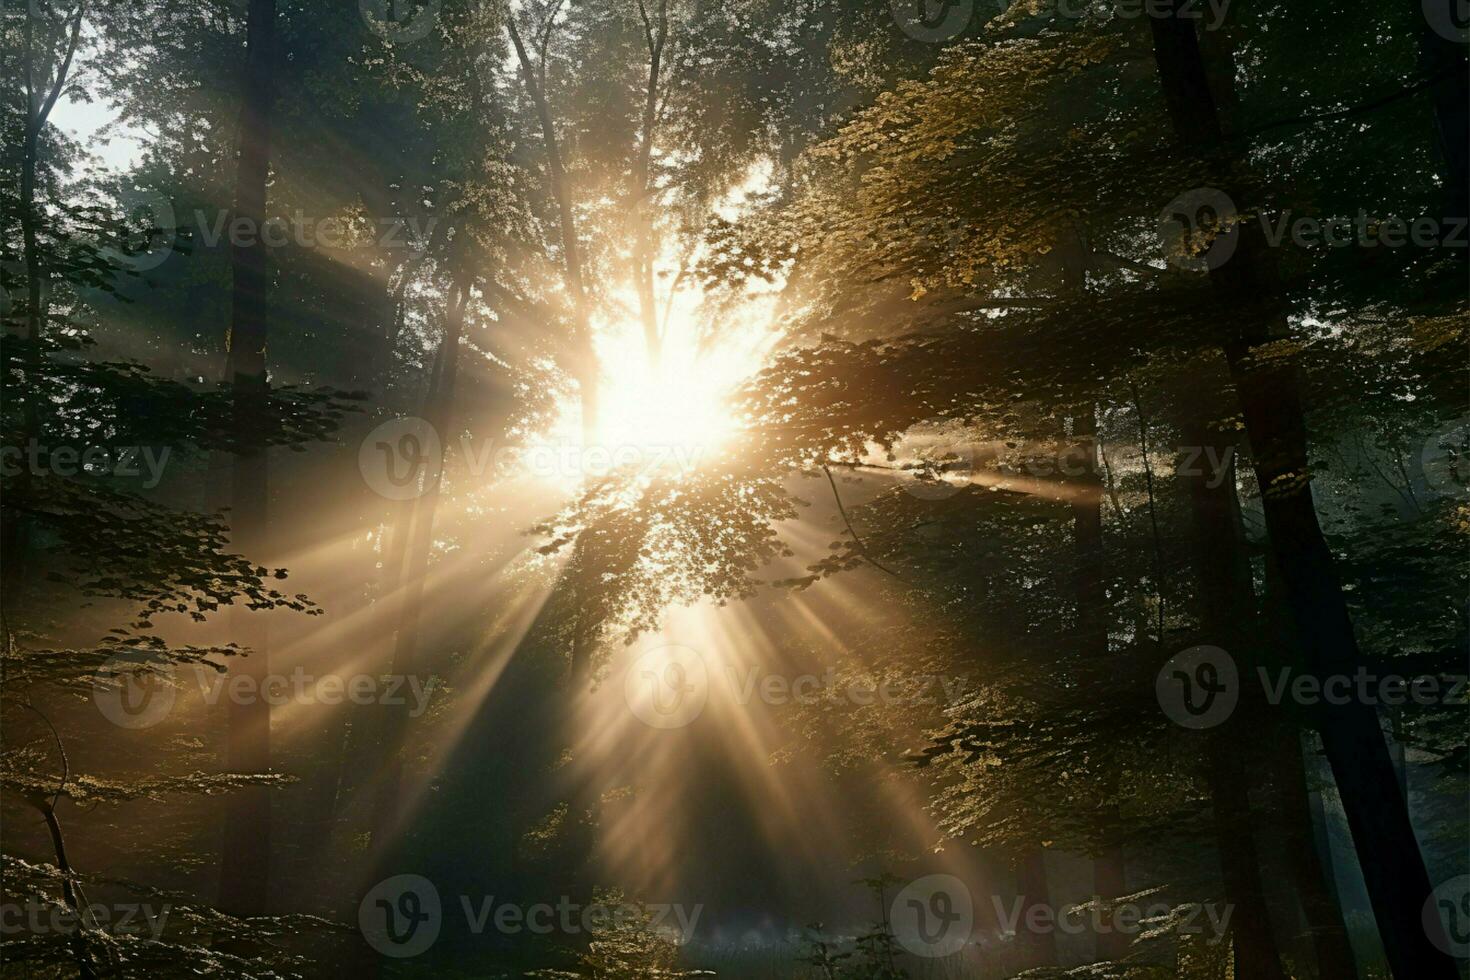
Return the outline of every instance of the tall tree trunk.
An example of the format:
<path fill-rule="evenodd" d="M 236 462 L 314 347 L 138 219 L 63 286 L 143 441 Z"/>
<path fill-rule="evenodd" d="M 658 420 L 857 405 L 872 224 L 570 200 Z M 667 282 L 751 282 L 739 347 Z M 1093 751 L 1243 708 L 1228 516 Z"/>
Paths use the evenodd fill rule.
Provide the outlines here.
<path fill-rule="evenodd" d="M 1235 959 L 1236 976 L 1253 980 L 1287 980 L 1272 931 L 1259 864 L 1259 854 L 1253 834 L 1253 814 L 1244 762 L 1231 739 L 1214 736 L 1211 740 L 1212 749 L 1207 759 L 1213 821 L 1226 901 L 1233 909 L 1231 936 Z"/>
<path fill-rule="evenodd" d="M 1107 605 L 1102 510 L 1102 486 L 1097 463 L 1097 406 L 1089 405 L 1074 419 L 1073 448 L 1067 459 L 1080 461 L 1080 474 L 1068 467 L 1067 474 L 1079 491 L 1071 503 L 1074 530 L 1075 562 L 1074 592 L 1076 597 L 1078 639 L 1085 656 L 1105 659 L 1109 653 L 1109 619 Z M 1060 243 L 1062 290 L 1066 301 L 1084 302 L 1086 292 L 1086 273 L 1090 263 L 1090 249 L 1081 232 L 1066 238 Z M 1093 859 L 1093 894 L 1106 903 L 1128 893 L 1124 852 L 1120 844 L 1110 844 Z M 1111 912 L 1099 912 L 1095 953 L 1098 960 L 1119 961 L 1127 954 L 1129 937 L 1114 927 Z M 1101 815 L 1103 824 L 1110 829 L 1123 826 L 1118 805 L 1105 801 Z M 1110 795 L 1116 794 L 1116 780 L 1107 788 Z"/>
<path fill-rule="evenodd" d="M 438 475 L 421 496 L 407 503 L 393 537 L 406 543 L 402 558 L 402 578 L 397 591 L 398 620 L 390 674 L 411 677 L 423 673 L 419 642 L 420 623 L 435 521 L 441 491 L 444 441 L 448 439 L 452 422 L 452 406 L 458 371 L 460 343 L 471 285 L 463 281 L 456 283 L 433 378 L 426 400 L 424 419 L 440 437 L 440 461 L 429 473 Z M 374 849 L 382 855 L 402 826 L 404 816 L 403 781 L 405 744 L 409 718 L 406 702 L 386 707 L 383 741 L 384 768 L 376 790 L 372 836 Z"/>
<path fill-rule="evenodd" d="M 1101 482 L 1097 473 L 1096 408 L 1089 405 L 1087 412 L 1078 418 L 1074 434 L 1084 469 L 1084 491 L 1072 504 L 1077 567 L 1076 586 L 1080 638 L 1087 656 L 1105 658 L 1109 652 L 1109 628 L 1105 580 Z M 1115 900 L 1128 892 L 1126 876 L 1127 868 L 1122 845 L 1114 843 L 1106 847 L 1093 861 L 1093 894 L 1105 901 Z M 1102 928 L 1096 937 L 1096 955 L 1099 960 L 1117 961 L 1123 959 L 1129 948 L 1129 937 L 1114 927 L 1111 913 L 1102 913 L 1098 920 Z M 1122 828 L 1122 818 L 1116 802 L 1104 802 L 1103 821 L 1110 828 Z M 1116 794 L 1116 780 L 1108 789 Z"/>
<path fill-rule="evenodd" d="M 1266 705 L 1258 698 L 1244 697 L 1235 717 L 1210 733 L 1206 764 L 1218 853 L 1227 902 L 1233 907 L 1232 935 L 1237 975 L 1262 980 L 1286 980 L 1271 926 L 1254 833 L 1255 819 L 1247 767 L 1254 769 L 1261 756 L 1258 733 Z M 1191 550 L 1200 590 L 1204 635 L 1249 667 L 1258 661 L 1259 635 L 1250 568 L 1243 547 L 1233 461 L 1220 473 L 1182 475 L 1188 490 L 1194 546 Z M 1205 459 L 1229 459 L 1227 441 L 1195 415 L 1182 434 L 1186 445 L 1206 450 Z"/>
<path fill-rule="evenodd" d="M 1271 300 L 1261 232 L 1254 222 L 1241 223 L 1236 254 L 1210 275 L 1231 307 L 1247 306 L 1235 319 L 1240 329 L 1222 340 L 1250 443 L 1271 542 L 1310 670 L 1319 675 L 1351 674 L 1362 662 L 1351 620 L 1313 504 L 1307 462 L 1305 425 L 1294 361 L 1288 357 L 1256 357 L 1261 348 L 1284 337 L 1286 322 L 1278 304 Z M 1321 715 L 1322 739 L 1344 802 L 1390 965 L 1399 980 L 1452 980 L 1458 976 L 1453 961 L 1432 943 L 1419 919 L 1432 885 L 1403 801 L 1374 708 L 1354 703 Z M 1180 0 L 1167 0 L 1171 16 L 1150 18 L 1156 62 L 1178 142 L 1224 164 L 1243 165 L 1224 139 L 1193 21 L 1179 15 Z"/>
<path fill-rule="evenodd" d="M 1306 750 L 1301 733 L 1293 720 L 1281 715 L 1269 729 L 1270 757 L 1277 796 L 1277 819 L 1296 892 L 1318 962 L 1319 976 L 1325 980 L 1338 977 L 1357 980 L 1357 967 L 1339 900 L 1332 860 L 1332 846 L 1328 827 L 1319 821 L 1313 798 L 1320 795 L 1310 789 L 1304 754 Z M 1286 604 L 1278 567 L 1269 559 L 1265 566 L 1265 618 L 1270 635 L 1282 638 L 1279 644 L 1287 653 L 1277 659 L 1293 661 L 1299 646 Z"/>
<path fill-rule="evenodd" d="M 1463 0 L 1425 0 L 1412 4 L 1415 18 L 1420 25 L 1420 62 L 1424 75 L 1443 79 L 1430 89 L 1435 118 L 1435 141 L 1445 166 L 1446 219 L 1463 219 L 1470 215 L 1470 73 L 1464 41 L 1457 42 L 1447 35 L 1457 27 L 1462 32 L 1466 29 L 1463 20 Z"/>
<path fill-rule="evenodd" d="M 548 182 L 558 210 L 563 251 L 563 278 L 574 305 L 574 334 L 572 348 L 580 391 L 583 447 L 593 447 L 599 439 L 600 375 L 592 333 L 590 299 L 586 284 L 577 229 L 559 141 L 544 87 L 538 80 L 538 67 L 526 47 L 512 15 L 506 24 L 521 71 L 523 85 L 535 108 L 546 148 Z M 580 579 L 568 582 L 574 602 L 570 656 L 570 695 L 563 704 L 565 733 L 574 733 L 597 642 L 596 620 L 586 613 L 587 603 L 581 598 L 594 580 L 583 572 Z M 590 857 L 593 845 L 590 831 L 581 816 L 596 805 L 597 794 L 575 764 L 563 767 L 564 778 L 573 781 L 565 788 L 569 806 L 568 847 L 574 867 Z M 574 576 L 597 559 L 584 530 L 573 546 L 569 567 Z M 552 22 L 546 24 L 539 41 L 540 72 L 544 74 Z"/>
<path fill-rule="evenodd" d="M 27 3 L 23 33 L 22 57 L 26 101 L 22 140 L 19 211 L 26 284 L 26 349 L 24 371 L 27 386 L 38 385 L 42 360 L 41 344 L 48 324 L 47 293 L 39 240 L 41 218 L 37 204 L 37 177 L 41 136 L 67 79 L 79 41 L 86 5 L 80 1 L 74 13 L 62 59 L 53 72 L 47 64 L 50 84 L 43 96 L 39 86 L 46 80 L 36 78 L 35 53 L 35 34 L 40 11 L 35 3 Z M 13 509 L 0 534 L 0 552 L 5 556 L 3 578 L 6 592 L 11 595 L 23 583 L 28 545 L 27 521 L 18 509 Z M 40 395 L 33 389 L 23 396 L 25 439 L 41 440 Z M 29 494 L 30 467 L 21 467 L 14 492 L 23 498 Z M 8 354 L 0 378 L 10 383 L 13 367 Z"/>
<path fill-rule="evenodd" d="M 266 356 L 269 277 L 268 256 L 258 235 L 232 245 L 233 294 L 227 368 L 234 394 L 234 459 L 231 484 L 231 547 L 259 564 L 268 550 L 268 452 L 261 438 L 268 392 Z M 276 0 L 250 0 L 234 208 L 235 219 L 247 219 L 258 229 L 264 224 L 271 144 L 272 66 Z M 221 873 L 221 905 L 229 912 L 245 915 L 265 914 L 270 904 L 271 800 L 268 787 L 247 787 L 231 795 L 226 806 Z M 229 702 L 226 766 L 232 772 L 263 773 L 271 768 L 270 706 L 263 697 Z M 232 617 L 236 637 L 249 651 L 248 656 L 232 659 L 230 675 L 251 677 L 253 690 L 260 691 L 269 672 L 269 634 L 264 615 L 237 608 Z"/>
<path fill-rule="evenodd" d="M 571 344 L 577 363 L 573 372 L 579 381 L 584 445 L 592 446 L 596 439 L 600 410 L 598 365 L 591 330 L 591 313 L 573 207 L 566 181 L 564 165 L 554 122 L 544 89 L 537 79 L 537 68 L 522 40 L 513 15 L 507 19 L 507 26 L 521 69 L 524 86 L 535 108 L 546 148 L 548 182 L 558 210 L 563 256 L 563 276 L 574 307 L 574 335 Z M 544 68 L 546 52 L 543 46 L 539 54 Z"/>
<path fill-rule="evenodd" d="M 1054 921 L 1057 911 L 1052 907 L 1046 870 L 1044 849 L 1037 847 L 1023 856 L 1015 871 L 1019 915 L 1016 942 L 1022 965 L 1027 968 L 1056 966 L 1058 960 L 1055 927 L 1032 933 L 1026 924 L 1032 920 L 1032 908 L 1047 910 L 1039 921 Z"/>
<path fill-rule="evenodd" d="M 1294 730 L 1281 725 L 1274 736 L 1279 749 L 1272 753 L 1278 794 L 1277 817 L 1292 878 L 1318 964 L 1318 976 L 1323 980 L 1356 980 L 1358 972 L 1339 904 L 1334 894 L 1331 877 L 1320 858 L 1313 832 L 1313 821 L 1299 736 Z"/>
<path fill-rule="evenodd" d="M 659 0 L 656 18 L 650 18 L 644 0 L 638 0 L 638 9 L 644 30 L 649 59 L 641 129 L 635 165 L 630 183 L 630 215 L 634 226 L 633 273 L 649 363 L 656 369 L 661 361 L 663 339 L 660 327 L 655 292 L 654 267 L 657 257 L 652 206 L 651 159 L 657 120 L 657 110 L 663 55 L 668 33 L 667 0 Z"/>

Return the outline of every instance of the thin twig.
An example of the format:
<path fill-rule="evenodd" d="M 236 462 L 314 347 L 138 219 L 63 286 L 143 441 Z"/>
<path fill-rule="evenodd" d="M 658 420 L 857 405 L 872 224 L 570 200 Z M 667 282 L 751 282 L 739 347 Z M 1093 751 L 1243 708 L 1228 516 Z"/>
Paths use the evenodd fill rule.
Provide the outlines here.
<path fill-rule="evenodd" d="M 859 554 L 872 566 L 902 581 L 906 581 L 901 574 L 883 565 L 869 555 L 866 546 L 854 528 L 844 506 L 837 486 L 829 468 L 825 464 L 822 468 L 828 480 L 832 490 L 837 507 L 849 533 L 853 538 L 857 546 Z"/>
<path fill-rule="evenodd" d="M 1371 112 L 1447 80 L 1457 68 L 1451 67 L 1435 75 L 1399 89 L 1385 96 L 1344 109 L 1287 118 L 1269 122 L 1230 137 L 1235 140 L 1242 140 L 1266 131 L 1289 126 L 1302 125 L 1343 118 L 1347 118 Z"/>
<path fill-rule="evenodd" d="M 1146 425 L 1136 382 L 1131 382 L 1134 406 L 1137 418 L 1142 456 L 1149 500 L 1149 512 L 1152 529 L 1155 562 L 1156 596 L 1158 603 L 1158 640 L 1161 646 L 1164 642 L 1165 599 L 1162 588 L 1163 576 L 1163 565 L 1161 541 L 1156 506 L 1153 474 L 1149 456 Z"/>

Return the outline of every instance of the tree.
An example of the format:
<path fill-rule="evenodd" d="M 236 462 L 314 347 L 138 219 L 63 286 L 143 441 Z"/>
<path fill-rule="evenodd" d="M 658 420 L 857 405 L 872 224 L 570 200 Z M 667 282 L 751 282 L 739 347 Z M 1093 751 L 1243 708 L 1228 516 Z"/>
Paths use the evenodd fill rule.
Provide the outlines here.
<path fill-rule="evenodd" d="M 269 387 L 266 350 L 269 271 L 264 241 L 255 237 L 232 244 L 232 310 L 226 370 L 235 399 L 236 449 L 232 466 L 232 531 L 237 547 L 255 554 L 269 549 L 269 494 L 267 449 L 258 436 Z M 246 23 L 246 58 L 243 72 L 234 216 L 256 229 L 264 228 L 271 142 L 272 64 L 276 13 L 274 0 L 251 0 Z M 263 913 L 270 905 L 271 797 L 263 792 L 245 792 L 228 816 L 222 848 L 221 905 L 247 915 Z M 270 770 L 270 705 L 264 698 L 230 704 L 230 736 L 226 765 L 243 772 L 264 774 Z M 269 674 L 269 642 L 264 623 L 257 618 L 238 622 L 241 630 L 249 629 L 248 644 L 252 652 L 238 671 L 260 685 Z"/>

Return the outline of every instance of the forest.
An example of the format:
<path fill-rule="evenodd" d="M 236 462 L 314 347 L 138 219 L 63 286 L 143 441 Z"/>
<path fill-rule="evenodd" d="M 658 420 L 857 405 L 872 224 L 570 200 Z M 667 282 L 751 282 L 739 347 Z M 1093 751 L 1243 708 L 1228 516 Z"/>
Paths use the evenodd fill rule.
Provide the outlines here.
<path fill-rule="evenodd" d="M 542 978 L 546 980 L 1466 980 L 1470 973 L 1470 24 L 1464 0 L 6 0 L 0 13 L 0 978 Z"/>

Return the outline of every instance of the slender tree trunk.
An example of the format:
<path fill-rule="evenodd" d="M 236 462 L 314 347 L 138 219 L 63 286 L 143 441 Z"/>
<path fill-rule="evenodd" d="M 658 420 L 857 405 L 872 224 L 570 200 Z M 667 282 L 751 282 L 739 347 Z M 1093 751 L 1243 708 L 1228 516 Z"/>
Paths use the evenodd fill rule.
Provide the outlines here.
<path fill-rule="evenodd" d="M 1299 736 L 1294 729 L 1280 725 L 1275 734 L 1278 750 L 1272 753 L 1278 794 L 1278 825 L 1283 835 L 1285 853 L 1291 869 L 1292 878 L 1318 964 L 1318 976 L 1323 980 L 1356 980 L 1358 973 L 1339 904 L 1334 894 L 1331 877 L 1320 858 L 1313 831 L 1313 821 Z"/>
<path fill-rule="evenodd" d="M 1266 706 L 1257 698 L 1244 696 L 1235 716 L 1210 734 L 1206 761 L 1216 839 L 1226 899 L 1233 907 L 1232 935 L 1237 975 L 1260 980 L 1286 980 L 1270 921 L 1254 832 L 1256 821 L 1247 769 L 1257 770 L 1261 757 L 1259 732 Z M 1195 574 L 1199 581 L 1205 638 L 1222 646 L 1249 671 L 1258 660 L 1260 641 L 1250 568 L 1244 552 L 1233 461 L 1219 474 L 1183 474 L 1190 500 Z M 1184 428 L 1184 444 L 1207 451 L 1205 459 L 1230 459 L 1227 441 L 1196 417 Z"/>
<path fill-rule="evenodd" d="M 86 928 L 95 928 L 96 924 L 88 911 L 85 897 L 72 879 L 73 869 L 68 860 L 64 835 L 56 813 L 54 801 L 42 796 L 32 796 L 27 798 L 41 814 L 46 825 L 57 861 L 57 867 L 63 877 L 62 888 L 64 901 L 73 910 L 83 927 L 77 929 L 70 941 L 80 980 L 95 980 L 98 975 L 89 952 L 85 935 Z"/>
<path fill-rule="evenodd" d="M 506 25 L 520 66 L 523 83 L 536 111 L 546 149 L 548 182 L 558 210 L 563 248 L 563 278 L 574 305 L 574 335 L 572 343 L 581 400 L 583 445 L 590 448 L 599 441 L 600 397 L 600 374 L 592 334 L 590 299 L 582 265 L 580 245 L 557 132 L 545 92 L 538 80 L 537 63 L 531 58 L 512 15 Z M 573 546 L 569 567 L 574 578 L 568 582 L 574 603 L 570 664 L 569 698 L 563 704 L 566 732 L 574 732 L 597 643 L 596 619 L 588 614 L 584 594 L 594 580 L 585 570 L 596 559 L 595 550 L 588 542 L 589 533 L 584 531 Z M 575 764 L 563 768 L 564 777 L 573 781 L 564 794 L 569 803 L 568 848 L 574 866 L 591 857 L 593 844 L 590 831 L 581 820 L 585 812 L 596 806 L 596 794 Z M 551 28 L 548 23 L 539 54 L 542 70 L 546 63 L 546 47 Z"/>
<path fill-rule="evenodd" d="M 1212 812 L 1226 900 L 1233 909 L 1231 935 L 1235 959 L 1236 976 L 1253 980 L 1287 980 L 1272 931 L 1259 864 L 1259 855 L 1253 834 L 1253 813 L 1249 794 L 1250 788 L 1241 756 L 1228 739 L 1212 738 L 1213 749 L 1208 760 Z"/>
<path fill-rule="evenodd" d="M 47 293 L 39 239 L 41 218 L 37 203 L 37 176 L 41 137 L 68 76 L 78 44 L 86 7 L 84 2 L 77 3 L 62 59 L 51 74 L 49 89 L 42 95 L 36 75 L 34 37 L 40 12 L 35 3 L 26 4 L 22 51 L 26 103 L 22 137 L 19 211 L 26 284 L 26 351 L 24 361 L 25 384 L 32 389 L 23 394 L 25 440 L 41 440 L 40 396 L 38 391 L 43 357 L 41 347 L 48 326 Z M 18 509 L 13 509 L 0 534 L 0 551 L 5 557 L 2 578 L 7 593 L 13 596 L 25 577 L 28 547 L 28 522 Z M 24 499 L 30 492 L 30 468 L 22 466 L 13 492 Z M 0 378 L 10 383 L 13 367 L 8 354 Z"/>
<path fill-rule="evenodd" d="M 1052 906 L 1045 865 L 1045 851 L 1039 847 L 1025 854 L 1015 870 L 1019 914 L 1016 942 L 1022 965 L 1026 968 L 1055 966 L 1058 961 L 1055 928 L 1039 932 L 1031 932 L 1026 925 L 1032 920 L 1032 908 L 1045 909 L 1046 913 L 1039 921 L 1052 921 L 1056 913 Z"/>
<path fill-rule="evenodd" d="M 1089 410 L 1081 417 L 1075 434 L 1085 469 L 1085 492 L 1072 504 L 1077 562 L 1076 587 L 1081 639 L 1089 656 L 1106 657 L 1109 651 L 1109 629 L 1105 580 L 1101 482 L 1096 468 L 1096 408 L 1089 405 Z M 1095 857 L 1093 863 L 1093 894 L 1105 901 L 1115 900 L 1128 893 L 1126 860 L 1121 844 L 1112 844 Z M 1100 929 L 1096 939 L 1096 957 L 1101 960 L 1118 961 L 1127 956 L 1129 937 L 1114 927 L 1111 912 L 1099 916 Z M 1108 827 L 1122 827 L 1122 819 L 1117 803 L 1104 803 L 1103 820 Z M 1117 792 L 1115 780 L 1109 790 Z"/>
<path fill-rule="evenodd" d="M 557 206 L 562 244 L 564 281 L 573 302 L 574 321 L 572 347 L 578 360 L 574 373 L 579 381 L 584 445 L 591 446 L 596 441 L 600 411 L 598 365 L 591 330 L 591 313 L 573 207 L 567 185 L 561 150 L 549 104 L 542 86 L 538 83 L 536 67 L 524 44 L 512 15 L 506 23 L 521 69 L 524 86 L 535 108 L 546 148 L 548 183 Z M 544 65 L 546 54 L 542 49 L 540 56 Z"/>
<path fill-rule="evenodd" d="M 1074 420 L 1073 447 L 1067 461 L 1080 464 L 1078 473 L 1069 465 L 1066 474 L 1079 491 L 1071 503 L 1076 556 L 1074 586 L 1077 608 L 1077 634 L 1082 649 L 1087 657 L 1106 658 L 1109 653 L 1109 618 L 1107 604 L 1102 509 L 1102 485 L 1097 466 L 1097 406 L 1090 405 Z M 1090 250 L 1084 237 L 1079 233 L 1060 242 L 1062 289 L 1065 300 L 1082 302 L 1086 294 L 1086 273 L 1090 263 Z M 1106 903 L 1128 893 L 1125 858 L 1121 845 L 1112 843 L 1093 859 L 1093 894 Z M 1119 961 L 1128 953 L 1129 937 L 1114 927 L 1111 912 L 1100 912 L 1095 952 L 1098 960 Z M 1108 828 L 1120 828 L 1123 824 L 1117 803 L 1104 802 L 1101 822 Z M 1116 780 L 1108 788 L 1109 794 L 1116 794 Z"/>
<path fill-rule="evenodd" d="M 668 30 L 667 0 L 660 0 L 656 20 L 650 18 L 644 0 L 639 0 L 638 9 L 643 24 L 649 57 L 640 139 L 630 189 L 630 213 L 634 232 L 633 271 L 647 354 L 651 365 L 656 369 L 661 361 L 663 340 L 655 295 L 654 268 L 657 256 L 652 207 L 651 161 L 657 120 L 657 108 L 664 49 Z"/>
<path fill-rule="evenodd" d="M 1420 64 L 1426 77 L 1442 77 L 1442 81 L 1430 88 L 1435 119 L 1435 141 L 1445 166 L 1446 218 L 1463 220 L 1470 215 L 1470 73 L 1464 41 L 1457 42 L 1444 34 L 1456 26 L 1464 32 L 1463 0 L 1424 0 L 1412 4 L 1413 14 L 1420 27 Z"/>
<path fill-rule="evenodd" d="M 1226 302 L 1239 310 L 1237 331 L 1222 341 L 1242 411 L 1270 537 L 1310 670 L 1318 675 L 1351 674 L 1362 661 L 1349 614 L 1313 504 L 1307 461 L 1305 424 L 1294 359 L 1256 356 L 1264 346 L 1285 337 L 1285 316 L 1270 297 L 1264 242 L 1256 222 L 1240 224 L 1236 255 L 1210 273 Z M 1390 965 L 1399 980 L 1452 980 L 1458 975 L 1453 961 L 1430 941 L 1419 915 L 1432 886 L 1404 801 L 1394 788 L 1397 781 L 1374 708 L 1352 703 L 1321 715 L 1321 734 L 1346 809 Z M 1165 0 L 1173 16 L 1150 18 L 1157 66 L 1170 116 L 1181 145 L 1238 169 L 1245 163 L 1226 145 L 1192 20 L 1179 16 L 1179 0 Z"/>
<path fill-rule="evenodd" d="M 231 484 L 232 549 L 259 563 L 268 550 L 268 452 L 260 437 L 268 394 L 266 358 L 269 269 L 264 243 L 257 236 L 232 246 L 233 294 L 227 368 L 234 394 L 234 460 Z M 250 0 L 234 211 L 236 219 L 247 219 L 260 229 L 264 222 L 271 146 L 272 59 L 276 0 Z M 263 915 L 270 906 L 271 798 L 267 787 L 248 787 L 231 795 L 226 806 L 221 873 L 221 905 L 233 914 Z M 262 773 L 271 769 L 270 706 L 263 697 L 229 702 L 226 768 L 233 772 Z M 261 690 L 269 671 L 269 634 L 264 615 L 237 608 L 233 617 L 236 636 L 249 651 L 248 656 L 232 659 L 231 676 L 250 676 L 254 690 Z"/>
<path fill-rule="evenodd" d="M 1312 801 L 1321 795 L 1311 790 L 1304 755 L 1307 747 L 1294 721 L 1282 715 L 1270 729 L 1271 749 L 1269 753 L 1278 797 L 1278 815 L 1293 881 L 1319 965 L 1319 976 L 1325 980 L 1338 977 L 1357 980 L 1357 968 L 1338 895 L 1332 856 L 1332 844 L 1328 826 L 1318 820 L 1320 808 Z M 1272 637 L 1280 637 L 1278 660 L 1291 663 L 1300 647 L 1285 602 L 1279 570 L 1273 560 L 1265 563 L 1265 619 Z"/>
<path fill-rule="evenodd" d="M 419 642 L 421 615 L 436 515 L 441 491 L 442 476 L 426 487 L 425 492 L 408 506 L 394 538 L 406 541 L 398 603 L 398 621 L 390 674 L 408 677 L 422 676 L 423 666 Z M 382 854 L 402 827 L 404 815 L 403 783 L 405 744 L 409 719 L 406 704 L 387 706 L 384 736 L 384 769 L 376 791 L 373 827 L 373 845 Z M 448 439 L 453 422 L 452 409 L 466 309 L 471 287 L 467 282 L 458 282 L 455 287 L 431 387 L 426 398 L 425 420 L 440 437 L 440 461 L 431 473 L 442 474 L 444 441 Z"/>

